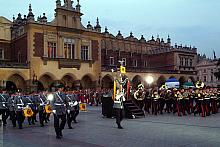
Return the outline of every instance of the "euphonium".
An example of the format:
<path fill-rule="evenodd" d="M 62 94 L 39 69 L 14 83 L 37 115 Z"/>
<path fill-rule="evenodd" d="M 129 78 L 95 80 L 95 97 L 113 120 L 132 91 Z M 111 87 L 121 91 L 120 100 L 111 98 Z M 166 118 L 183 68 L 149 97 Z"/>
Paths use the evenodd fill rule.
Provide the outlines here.
<path fill-rule="evenodd" d="M 198 88 L 199 89 L 204 87 L 205 86 L 203 82 L 201 81 L 197 81 L 196 84 L 196 88 Z"/>
<path fill-rule="evenodd" d="M 53 110 L 52 109 L 50 105 L 46 105 L 45 108 L 46 113 L 48 113 L 48 114 L 52 113 Z"/>
<path fill-rule="evenodd" d="M 137 100 L 144 100 L 144 95 L 142 91 L 141 93 L 138 89 L 134 94 L 134 98 Z"/>

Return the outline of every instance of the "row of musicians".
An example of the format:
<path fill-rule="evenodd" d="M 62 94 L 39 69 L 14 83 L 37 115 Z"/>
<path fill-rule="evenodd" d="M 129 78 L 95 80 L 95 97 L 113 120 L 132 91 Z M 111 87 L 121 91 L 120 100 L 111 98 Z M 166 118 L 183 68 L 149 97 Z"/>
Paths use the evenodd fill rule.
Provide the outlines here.
<path fill-rule="evenodd" d="M 194 113 L 195 115 L 199 113 L 202 117 L 217 113 L 220 105 L 220 93 L 188 93 L 184 92 L 182 93 L 178 91 L 179 92 L 163 92 L 159 94 L 155 91 L 151 96 L 147 95 L 142 96 L 142 99 L 135 99 L 135 100 L 137 104 L 141 109 L 144 107 L 145 111 L 149 113 L 151 108 L 152 114 L 158 115 L 156 114 L 160 113 L 163 114 L 164 110 L 168 112 L 168 113 L 172 112 L 174 113 L 178 112 L 178 116 L 186 115 L 186 111 L 189 114 Z"/>
<path fill-rule="evenodd" d="M 43 127 L 45 122 L 46 124 L 49 120 L 50 114 L 52 111 L 53 106 L 51 105 L 51 101 L 48 100 L 46 95 L 42 94 L 38 94 L 32 95 L 27 96 L 18 94 L 19 95 L 13 95 L 9 96 L 8 94 L 0 94 L 0 115 L 2 115 L 3 126 L 4 125 L 5 127 L 7 123 L 7 119 L 10 115 L 10 120 L 12 121 L 13 127 L 16 127 L 16 120 L 20 130 L 24 127 L 22 125 L 25 119 L 25 117 L 27 117 L 29 125 L 34 124 L 37 122 L 36 116 L 39 114 L 39 119 L 41 127 Z M 71 119 L 75 121 L 73 122 L 76 122 L 76 118 L 78 111 L 79 110 L 77 106 L 74 109 L 74 118 Z M 68 102 L 76 101 L 76 100 L 74 95 L 70 95 L 66 98 L 68 98 Z M 71 122 L 70 125 L 71 127 Z"/>

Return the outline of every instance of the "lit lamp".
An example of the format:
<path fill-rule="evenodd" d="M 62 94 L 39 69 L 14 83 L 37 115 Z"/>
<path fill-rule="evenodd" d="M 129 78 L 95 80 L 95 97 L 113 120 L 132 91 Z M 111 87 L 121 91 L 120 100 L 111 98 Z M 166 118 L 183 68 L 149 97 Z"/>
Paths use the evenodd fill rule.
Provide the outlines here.
<path fill-rule="evenodd" d="M 150 94 L 150 86 L 154 81 L 153 77 L 151 76 L 147 76 L 145 80 L 147 82 L 149 89 L 149 96 Z"/>
<path fill-rule="evenodd" d="M 151 85 L 152 84 L 154 80 L 152 76 L 147 76 L 146 79 L 147 84 Z"/>

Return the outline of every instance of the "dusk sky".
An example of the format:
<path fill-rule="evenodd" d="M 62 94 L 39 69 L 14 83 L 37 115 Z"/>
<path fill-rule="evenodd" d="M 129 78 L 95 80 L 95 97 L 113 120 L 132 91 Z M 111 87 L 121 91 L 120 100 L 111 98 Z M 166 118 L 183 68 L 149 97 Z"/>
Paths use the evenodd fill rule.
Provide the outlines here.
<path fill-rule="evenodd" d="M 81 12 L 84 14 L 82 18 L 83 25 L 86 26 L 88 21 L 91 21 L 92 25 L 94 25 L 96 21 L 96 17 L 99 17 L 103 32 L 106 25 L 110 32 L 114 35 L 116 35 L 119 29 L 125 38 L 132 31 L 135 37 L 139 38 L 142 34 L 147 40 L 151 39 L 152 34 L 156 39 L 157 35 L 166 40 L 169 33 L 172 40 L 172 45 L 176 44 L 181 45 L 194 46 L 198 48 L 198 54 L 205 54 L 209 57 L 213 57 L 213 50 L 215 50 L 217 58 L 220 58 L 220 20 L 219 16 L 220 6 L 220 0 L 135 0 L 81 0 Z M 54 18 L 55 0 L 6 0 L 8 1 L 0 0 L 0 15 L 12 20 L 14 14 L 16 18 L 18 14 L 27 15 L 28 11 L 28 7 L 31 2 L 32 7 L 35 18 L 45 12 L 50 22 Z M 78 2 L 75 0 L 74 5 Z"/>

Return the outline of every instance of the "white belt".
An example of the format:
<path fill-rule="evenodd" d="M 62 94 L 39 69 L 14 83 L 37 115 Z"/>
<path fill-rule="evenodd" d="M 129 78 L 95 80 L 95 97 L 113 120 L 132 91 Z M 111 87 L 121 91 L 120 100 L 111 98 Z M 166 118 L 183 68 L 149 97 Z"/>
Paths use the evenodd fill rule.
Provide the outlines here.
<path fill-rule="evenodd" d="M 34 103 L 27 103 L 29 105 Z"/>
<path fill-rule="evenodd" d="M 25 104 L 16 104 L 19 106 L 23 106 Z"/>
<path fill-rule="evenodd" d="M 60 106 L 64 105 L 65 104 L 54 103 L 55 105 Z"/>
<path fill-rule="evenodd" d="M 209 100 L 211 98 L 204 98 L 205 100 Z"/>

